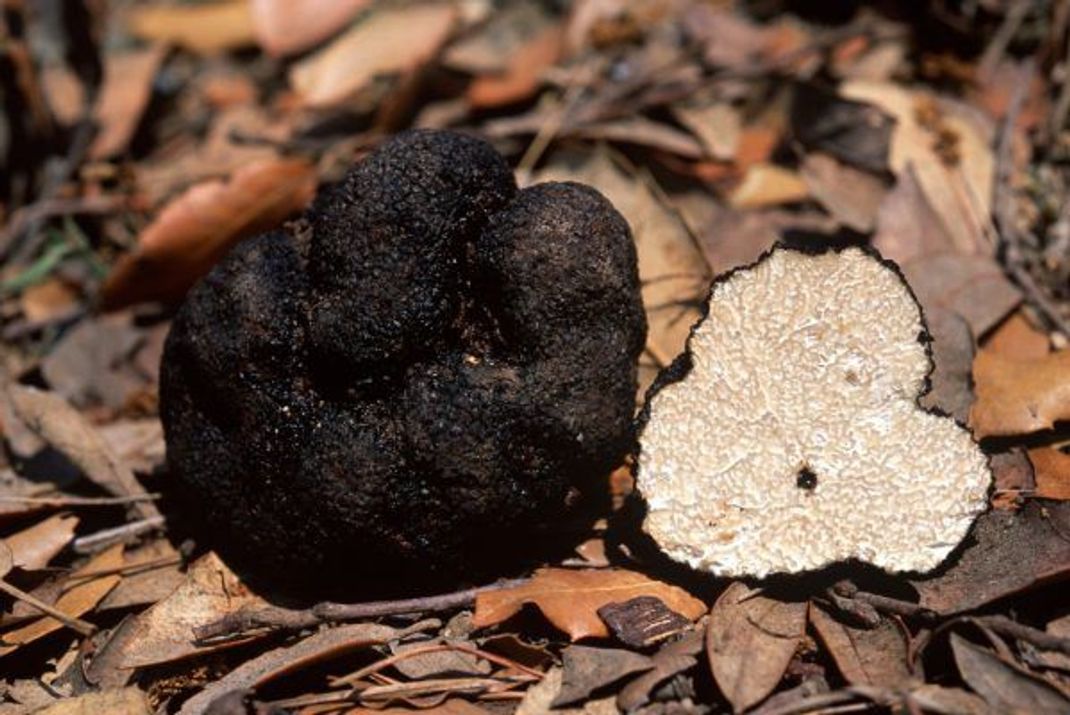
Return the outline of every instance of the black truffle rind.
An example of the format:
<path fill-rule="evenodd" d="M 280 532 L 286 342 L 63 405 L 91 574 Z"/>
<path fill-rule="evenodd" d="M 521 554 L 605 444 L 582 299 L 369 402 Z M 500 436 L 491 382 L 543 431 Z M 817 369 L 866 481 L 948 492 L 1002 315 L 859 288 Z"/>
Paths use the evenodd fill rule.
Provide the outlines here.
<path fill-rule="evenodd" d="M 319 198 L 302 230 L 276 231 L 242 243 L 195 288 L 177 314 L 166 343 L 161 374 L 161 409 L 173 477 L 207 541 L 238 568 L 278 583 L 359 584 L 367 591 L 403 592 L 428 583 L 453 582 L 507 569 L 528 529 L 561 513 L 569 487 L 587 487 L 618 463 L 632 446 L 636 364 L 646 333 L 633 243 L 626 222 L 598 192 L 579 184 L 543 184 L 518 192 L 507 164 L 484 141 L 450 132 L 416 131 L 397 136 L 359 163 L 337 187 Z"/>

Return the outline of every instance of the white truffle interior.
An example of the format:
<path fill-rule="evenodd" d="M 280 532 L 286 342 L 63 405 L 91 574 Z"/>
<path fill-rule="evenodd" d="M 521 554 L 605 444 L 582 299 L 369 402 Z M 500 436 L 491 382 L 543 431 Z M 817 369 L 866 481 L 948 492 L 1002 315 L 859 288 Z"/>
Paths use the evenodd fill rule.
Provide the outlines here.
<path fill-rule="evenodd" d="M 735 273 L 712 289 L 708 317 L 697 326 L 689 344 L 694 366 L 685 380 L 664 387 L 652 397 L 649 420 L 642 433 L 637 486 L 650 507 L 644 527 L 669 557 L 714 574 L 736 576 L 806 571 L 854 557 L 891 571 L 926 571 L 935 568 L 964 537 L 974 517 L 985 509 L 991 476 L 986 458 L 965 429 L 916 406 L 931 364 L 919 336 L 925 328 L 917 304 L 898 274 L 859 248 L 814 255 L 779 248 L 755 266 Z M 813 485 L 797 477 L 805 468 L 817 479 Z"/>

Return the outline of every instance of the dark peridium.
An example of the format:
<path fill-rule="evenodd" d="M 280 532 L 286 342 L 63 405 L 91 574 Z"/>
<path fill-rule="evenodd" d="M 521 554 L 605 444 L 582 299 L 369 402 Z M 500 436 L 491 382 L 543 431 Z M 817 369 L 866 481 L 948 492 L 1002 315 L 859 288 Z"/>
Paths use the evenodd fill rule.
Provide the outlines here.
<path fill-rule="evenodd" d="M 532 528 L 561 516 L 570 487 L 590 488 L 632 448 L 636 366 L 646 335 L 633 243 L 626 222 L 607 200 L 589 186 L 553 182 L 518 191 L 507 163 L 482 140 L 447 132 L 417 131 L 397 136 L 355 166 L 338 186 L 320 196 L 303 221 L 241 243 L 192 291 L 178 312 L 166 344 L 161 375 L 161 411 L 176 492 L 196 524 L 196 535 L 241 571 L 278 583 L 304 586 L 358 584 L 364 592 L 398 593 L 516 570 L 514 556 Z"/>

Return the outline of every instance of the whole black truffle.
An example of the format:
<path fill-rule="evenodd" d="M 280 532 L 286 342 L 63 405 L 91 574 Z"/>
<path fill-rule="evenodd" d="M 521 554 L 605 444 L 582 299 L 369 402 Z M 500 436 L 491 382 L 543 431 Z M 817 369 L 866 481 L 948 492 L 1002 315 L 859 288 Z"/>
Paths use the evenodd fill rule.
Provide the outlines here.
<path fill-rule="evenodd" d="M 315 584 L 360 582 L 369 591 L 398 591 L 503 570 L 529 528 L 560 513 L 570 486 L 584 487 L 603 475 L 631 448 L 637 358 L 646 339 L 635 252 L 627 224 L 607 200 L 590 187 L 567 183 L 543 184 L 518 192 L 508 165 L 482 140 L 447 132 L 414 131 L 397 136 L 357 165 L 337 187 L 319 198 L 303 224 L 245 241 L 193 289 L 175 318 L 164 352 L 160 389 L 169 463 L 177 484 L 210 543 L 239 568 L 272 580 Z"/>

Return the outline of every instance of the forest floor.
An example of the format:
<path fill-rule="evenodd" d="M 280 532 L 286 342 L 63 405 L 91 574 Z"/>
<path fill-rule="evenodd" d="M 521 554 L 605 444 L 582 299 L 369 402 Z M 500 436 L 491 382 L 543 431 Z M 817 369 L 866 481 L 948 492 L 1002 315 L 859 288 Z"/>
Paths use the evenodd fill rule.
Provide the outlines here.
<path fill-rule="evenodd" d="M 578 0 L 574 3 L 215 0 L 203 3 L 10 2 L 0 12 L 0 440 L 0 713 L 400 713 L 561 712 L 940 713 L 1070 713 L 1070 376 L 1070 3 L 1009 0 L 808 3 L 783 0 Z M 871 246 L 900 266 L 923 308 L 934 340 L 933 390 L 922 401 L 967 424 L 992 462 L 991 506 L 946 565 L 929 576 L 893 576 L 852 564 L 816 577 L 767 582 L 675 577 L 607 554 L 604 519 L 583 522 L 571 557 L 501 583 L 395 601 L 283 609 L 272 592 L 254 592 L 159 499 L 169 479 L 157 406 L 158 366 L 171 315 L 187 289 L 237 241 L 287 221 L 385 137 L 409 127 L 453 128 L 487 137 L 515 168 L 519 184 L 566 178 L 598 187 L 632 225 L 650 332 L 640 366 L 640 395 L 679 352 L 715 277 L 752 262 L 782 238 Z M 605 480 L 618 504 L 633 486 L 625 465 Z"/>

